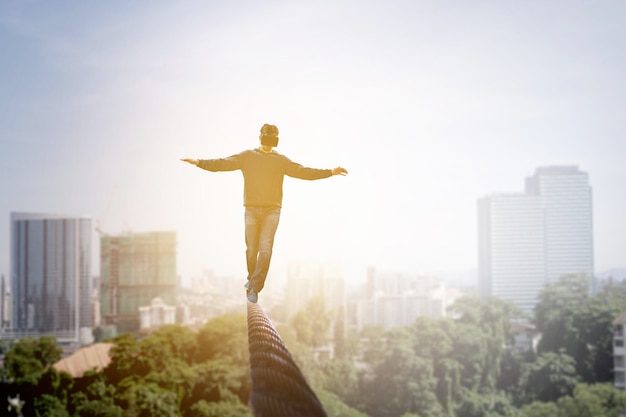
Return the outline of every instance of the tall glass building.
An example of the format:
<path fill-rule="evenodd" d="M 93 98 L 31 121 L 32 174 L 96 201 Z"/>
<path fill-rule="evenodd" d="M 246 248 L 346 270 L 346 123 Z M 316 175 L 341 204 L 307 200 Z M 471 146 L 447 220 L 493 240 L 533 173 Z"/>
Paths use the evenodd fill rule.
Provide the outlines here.
<path fill-rule="evenodd" d="M 91 249 L 92 230 L 90 218 L 31 213 L 11 213 L 11 329 L 18 336 L 36 336 L 46 334 L 54 335 L 59 342 L 83 342 L 90 337 L 92 324 L 92 306 L 90 297 Z"/>
<path fill-rule="evenodd" d="M 493 296 L 514 302 L 524 310 L 530 313 L 534 308 L 539 293 L 546 283 L 555 281 L 565 274 L 583 274 L 588 276 L 592 282 L 594 269 L 593 252 L 592 195 L 587 173 L 579 170 L 577 166 L 551 166 L 538 168 L 533 176 L 527 178 L 525 193 L 493 194 L 478 200 L 479 258 L 479 289 L 482 296 Z"/>

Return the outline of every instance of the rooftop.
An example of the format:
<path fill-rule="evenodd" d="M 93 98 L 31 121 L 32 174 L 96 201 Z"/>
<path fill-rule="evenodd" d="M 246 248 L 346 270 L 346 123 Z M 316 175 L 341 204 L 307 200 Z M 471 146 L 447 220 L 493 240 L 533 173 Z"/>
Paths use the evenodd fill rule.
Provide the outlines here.
<path fill-rule="evenodd" d="M 79 378 L 83 376 L 86 371 L 93 370 L 98 371 L 104 369 L 110 362 L 109 350 L 114 345 L 111 343 L 97 343 L 87 347 L 81 348 L 68 357 L 62 359 L 53 365 L 57 371 L 63 371 L 69 374 L 74 378 Z"/>

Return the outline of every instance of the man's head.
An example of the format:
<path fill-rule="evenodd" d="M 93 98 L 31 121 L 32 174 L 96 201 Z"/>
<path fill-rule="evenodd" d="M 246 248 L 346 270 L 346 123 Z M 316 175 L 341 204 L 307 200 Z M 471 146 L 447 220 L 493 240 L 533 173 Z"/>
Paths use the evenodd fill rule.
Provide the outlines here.
<path fill-rule="evenodd" d="M 278 128 L 274 125 L 264 124 L 261 129 L 260 140 L 262 145 L 274 147 L 278 145 L 278 132 L 279 134 Z"/>

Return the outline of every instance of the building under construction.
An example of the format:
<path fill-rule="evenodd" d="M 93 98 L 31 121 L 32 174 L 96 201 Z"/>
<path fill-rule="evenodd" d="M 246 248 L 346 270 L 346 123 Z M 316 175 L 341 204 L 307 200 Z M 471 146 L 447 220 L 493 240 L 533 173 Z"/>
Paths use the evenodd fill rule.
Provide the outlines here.
<path fill-rule="evenodd" d="M 176 263 L 176 232 L 150 232 L 148 233 L 128 233 L 118 236 L 104 235 L 100 236 L 100 248 L 101 310 L 103 325 L 116 325 L 118 333 L 139 331 L 139 307 L 150 305 L 151 300 L 158 297 L 168 305 L 176 305 L 178 283 Z"/>

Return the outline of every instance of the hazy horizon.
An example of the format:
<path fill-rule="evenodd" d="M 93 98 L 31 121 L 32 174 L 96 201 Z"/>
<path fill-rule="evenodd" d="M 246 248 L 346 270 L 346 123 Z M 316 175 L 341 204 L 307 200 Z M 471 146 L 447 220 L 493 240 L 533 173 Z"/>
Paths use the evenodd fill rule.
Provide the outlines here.
<path fill-rule="evenodd" d="M 9 275 L 10 212 L 39 212 L 91 216 L 108 233 L 176 230 L 178 237 L 178 272 L 185 280 L 207 268 L 221 275 L 245 276 L 241 172 L 209 173 L 179 161 L 183 157 L 208 159 L 227 156 L 258 146 L 258 130 L 263 123 L 276 124 L 281 131 L 277 151 L 306 166 L 318 168 L 346 167 L 350 175 L 311 182 L 285 178 L 283 209 L 270 273 L 283 275 L 290 260 L 340 260 L 350 277 L 363 278 L 367 267 L 415 273 L 475 270 L 478 264 L 476 206 L 478 198 L 497 192 L 523 192 L 524 179 L 542 165 L 575 165 L 588 174 L 593 192 L 595 271 L 626 267 L 626 143 L 624 139 L 626 106 L 625 3 L 617 1 L 485 2 L 471 3 L 456 1 L 434 2 L 393 1 L 380 4 L 373 2 L 204 2 L 98 3 L 66 2 L 64 7 L 41 1 L 0 3 L 0 156 L 0 274 Z M 94 253 L 94 276 L 98 274 L 98 253 Z M 94 251 L 99 247 L 94 229 Z"/>

